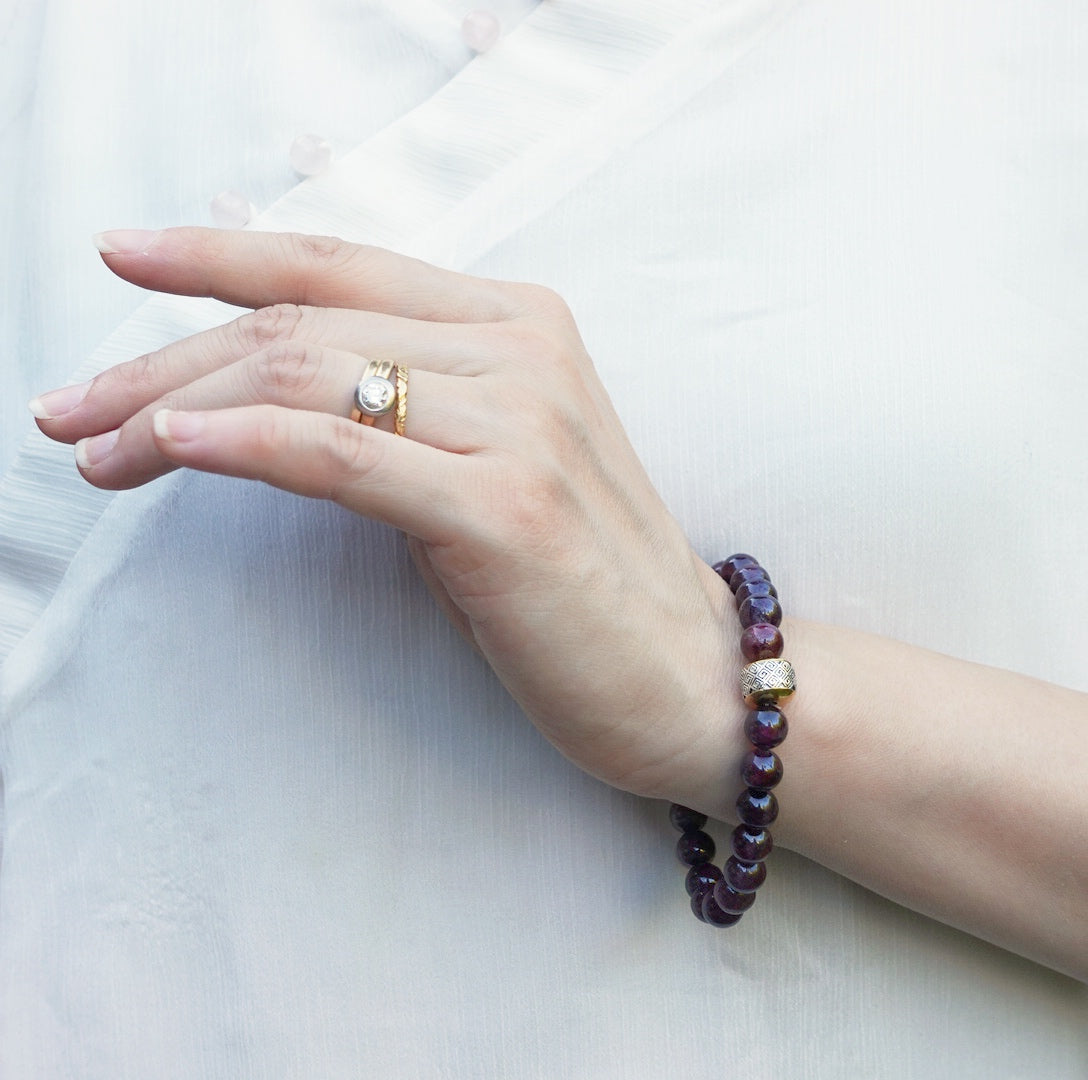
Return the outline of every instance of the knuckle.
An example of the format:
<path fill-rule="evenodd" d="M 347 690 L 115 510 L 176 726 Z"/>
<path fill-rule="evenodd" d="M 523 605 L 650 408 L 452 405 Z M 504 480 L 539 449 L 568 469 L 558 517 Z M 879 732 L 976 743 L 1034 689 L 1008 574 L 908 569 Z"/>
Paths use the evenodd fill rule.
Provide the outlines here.
<path fill-rule="evenodd" d="M 564 401 L 547 401 L 541 403 L 532 414 L 531 428 L 539 443 L 548 446 L 550 453 L 563 469 L 574 467 L 586 455 L 587 441 L 584 421 L 579 411 Z"/>
<path fill-rule="evenodd" d="M 530 490 L 554 493 L 567 490 L 572 477 L 583 475 L 599 455 L 595 445 L 593 416 L 586 411 L 583 394 L 570 394 L 555 385 L 554 380 L 543 386 L 520 386 L 506 389 L 502 397 L 502 414 L 513 419 L 504 432 L 506 444 L 523 464 L 534 463 L 538 471 L 527 476 Z"/>
<path fill-rule="evenodd" d="M 286 239 L 289 249 L 288 254 L 292 261 L 299 261 L 306 265 L 317 264 L 321 269 L 335 271 L 354 261 L 361 250 L 358 246 L 351 244 L 336 237 L 300 234 L 286 234 Z"/>
<path fill-rule="evenodd" d="M 328 489 L 329 498 L 340 503 L 347 501 L 354 488 L 374 470 L 383 451 L 381 441 L 364 438 L 356 425 L 344 421 L 326 426 L 320 445 L 321 468 L 329 480 Z"/>
<path fill-rule="evenodd" d="M 266 462 L 277 457 L 282 446 L 284 437 L 283 425 L 278 410 L 270 408 L 260 412 L 254 425 L 252 435 L 252 452 L 256 462 Z"/>
<path fill-rule="evenodd" d="M 255 351 L 276 342 L 290 339 L 296 334 L 305 314 L 304 309 L 298 305 L 290 303 L 281 303 L 260 308 L 238 320 L 235 325 L 241 337 L 243 347 L 248 351 Z"/>
<path fill-rule="evenodd" d="M 505 383 L 511 397 L 510 407 L 535 433 L 562 439 L 564 433 L 581 436 L 588 424 L 597 422 L 610 411 L 601 404 L 608 401 L 592 362 L 575 330 L 573 338 L 553 325 L 532 320 L 520 320 L 500 328 L 502 339 L 494 343 L 495 352 L 506 362 Z"/>
<path fill-rule="evenodd" d="M 573 323 L 573 318 L 569 307 L 561 295 L 550 287 L 534 283 L 515 283 L 510 286 L 513 297 L 526 314 L 566 323 Z"/>
<path fill-rule="evenodd" d="M 539 460 L 530 465 L 523 462 L 519 466 L 504 472 L 496 493 L 497 511 L 489 520 L 494 531 L 493 542 L 498 549 L 528 551 L 551 545 L 561 539 L 556 530 L 556 523 L 569 515 L 571 500 L 570 482 L 560 469 Z"/>
<path fill-rule="evenodd" d="M 157 350 L 135 358 L 114 370 L 123 376 L 129 390 L 150 392 L 157 387 L 161 377 L 161 351 Z M 109 376 L 112 372 L 104 372 L 95 380 L 98 390 L 104 378 Z"/>
<path fill-rule="evenodd" d="M 523 319 L 502 324 L 494 329 L 500 338 L 499 346 L 509 361 L 526 363 L 534 369 L 545 368 L 550 370 L 567 362 L 566 350 L 552 329 L 533 320 Z"/>
<path fill-rule="evenodd" d="M 321 354 L 318 348 L 303 342 L 287 340 L 279 342 L 264 349 L 256 355 L 252 368 L 255 387 L 260 397 L 270 392 L 276 397 L 303 394 L 313 386 L 319 377 L 321 366 Z"/>

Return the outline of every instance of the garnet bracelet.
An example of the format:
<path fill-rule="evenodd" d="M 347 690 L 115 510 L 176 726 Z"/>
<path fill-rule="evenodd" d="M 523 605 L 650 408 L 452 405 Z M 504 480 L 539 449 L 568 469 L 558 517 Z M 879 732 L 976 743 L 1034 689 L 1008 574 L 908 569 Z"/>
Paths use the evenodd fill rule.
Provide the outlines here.
<path fill-rule="evenodd" d="M 740 646 L 747 663 L 741 671 L 741 693 L 750 710 L 745 721 L 745 733 L 752 747 L 742 760 L 741 777 L 746 786 L 735 803 L 741 823 L 732 833 L 732 854 L 721 869 L 712 864 L 716 844 L 703 829 L 708 816 L 676 803 L 671 806 L 670 821 L 681 833 L 676 849 L 680 861 L 689 867 L 685 882 L 695 916 L 715 928 L 735 925 L 755 901 L 756 891 L 766 878 L 765 860 L 774 846 L 768 826 L 778 817 L 778 802 L 772 790 L 783 777 L 782 762 L 773 749 L 785 740 L 789 728 L 778 702 L 795 691 L 795 678 L 790 662 L 780 659 L 784 643 L 779 627 L 783 615 L 776 591 L 766 571 L 748 554 L 736 554 L 713 566 L 734 595 L 742 630 Z"/>

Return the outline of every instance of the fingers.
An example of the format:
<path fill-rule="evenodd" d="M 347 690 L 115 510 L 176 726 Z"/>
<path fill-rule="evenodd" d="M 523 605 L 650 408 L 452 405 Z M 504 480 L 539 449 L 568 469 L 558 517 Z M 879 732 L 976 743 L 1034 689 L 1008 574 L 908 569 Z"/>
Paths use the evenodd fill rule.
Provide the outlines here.
<path fill-rule="evenodd" d="M 450 272 L 392 252 L 327 237 L 186 227 L 150 233 L 119 229 L 96 237 L 105 263 L 122 278 L 149 289 L 183 295 L 216 297 L 234 305 L 257 308 L 283 303 L 364 309 L 420 320 L 466 323 L 498 321 L 517 311 L 517 290 L 501 283 Z"/>
<path fill-rule="evenodd" d="M 154 439 L 161 454 L 176 464 L 210 472 L 262 481 L 300 495 L 333 500 L 353 511 L 394 526 L 431 544 L 447 544 L 454 534 L 464 535 L 468 508 L 462 504 L 474 485 L 467 481 L 470 460 L 337 417 L 264 405 L 202 412 L 158 411 L 153 422 Z"/>
<path fill-rule="evenodd" d="M 280 304 L 258 310 L 222 326 L 198 334 L 105 371 L 88 384 L 42 395 L 30 405 L 43 432 L 53 439 L 69 443 L 118 428 L 133 415 L 157 402 L 178 407 L 211 408 L 208 402 L 163 402 L 165 396 L 230 364 L 288 343 L 308 343 L 371 358 L 391 357 L 411 367 L 469 375 L 480 373 L 484 342 L 455 324 L 418 322 L 381 314 Z M 248 398 L 229 404 L 249 404 Z"/>
<path fill-rule="evenodd" d="M 298 342 L 287 342 L 272 347 L 170 392 L 135 413 L 118 428 L 80 440 L 76 447 L 76 462 L 85 478 L 96 486 L 111 490 L 131 488 L 156 478 L 176 467 L 172 459 L 162 454 L 152 432 L 152 417 L 161 409 L 200 411 L 268 404 L 287 409 L 330 414 L 330 418 L 349 416 L 354 391 L 367 362 L 356 354 Z M 409 375 L 412 408 L 408 411 L 405 436 L 456 453 L 472 452 L 484 436 L 484 412 L 472 380 L 415 369 Z M 393 413 L 377 419 L 377 427 L 393 431 Z M 451 409 L 459 422 L 450 424 Z"/>

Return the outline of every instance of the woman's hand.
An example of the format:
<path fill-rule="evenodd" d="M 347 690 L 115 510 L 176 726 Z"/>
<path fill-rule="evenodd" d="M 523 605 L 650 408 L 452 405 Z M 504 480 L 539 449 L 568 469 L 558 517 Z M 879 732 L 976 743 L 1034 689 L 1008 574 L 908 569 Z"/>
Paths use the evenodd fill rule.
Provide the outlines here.
<path fill-rule="evenodd" d="M 62 389 L 31 403 L 47 436 L 77 444 L 76 459 L 88 481 L 108 489 L 137 486 L 179 465 L 258 479 L 301 494 L 329 499 L 406 531 L 419 568 L 444 611 L 479 648 L 539 728 L 574 762 L 614 785 L 729 817 L 743 744 L 735 616 L 727 590 L 691 549 L 638 463 L 562 302 L 548 290 L 456 275 L 382 251 L 316 238 L 178 228 L 142 238 L 121 234 L 104 258 L 116 274 L 166 292 L 214 296 L 258 310 L 231 323 L 105 372 L 86 387 Z M 803 689 L 790 704 L 791 731 L 776 839 L 907 905 L 1082 978 L 1088 977 L 1088 844 L 1088 696 L 860 633 L 791 620 L 785 634 Z M 411 368 L 405 438 L 346 418 L 367 358 L 395 360 Z"/>
<path fill-rule="evenodd" d="M 724 586 L 692 550 L 636 458 L 564 303 L 548 289 L 457 275 L 384 251 L 326 238 L 186 228 L 152 234 L 106 233 L 103 257 L 115 274 L 144 287 L 177 294 L 211 296 L 257 310 L 234 321 L 106 371 L 86 386 L 45 394 L 32 405 L 46 436 L 75 444 L 77 463 L 88 482 L 111 490 L 141 485 L 180 465 L 265 482 L 299 494 L 326 499 L 405 531 L 419 570 L 445 613 L 479 649 L 542 732 L 583 769 L 630 791 L 706 806 L 742 750 L 731 649 L 723 648 Z M 393 360 L 411 369 L 404 439 L 392 434 L 392 414 L 368 428 L 349 419 L 352 396 L 369 358 Z"/>

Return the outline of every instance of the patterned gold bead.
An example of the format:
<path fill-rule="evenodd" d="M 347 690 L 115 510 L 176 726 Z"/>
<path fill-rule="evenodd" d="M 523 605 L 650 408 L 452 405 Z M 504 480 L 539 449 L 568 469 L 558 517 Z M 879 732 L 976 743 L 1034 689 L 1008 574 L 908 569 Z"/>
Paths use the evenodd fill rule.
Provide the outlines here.
<path fill-rule="evenodd" d="M 796 686 L 794 669 L 788 661 L 780 659 L 765 659 L 746 664 L 741 673 L 741 693 L 748 706 L 754 706 L 760 696 L 772 696 L 776 698 L 784 698 L 794 693 Z"/>

